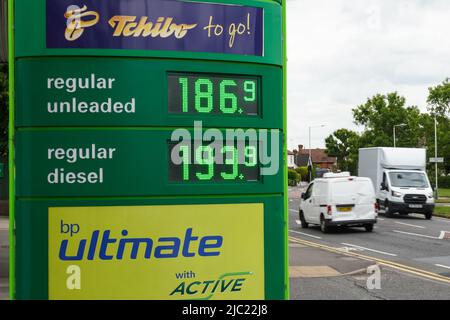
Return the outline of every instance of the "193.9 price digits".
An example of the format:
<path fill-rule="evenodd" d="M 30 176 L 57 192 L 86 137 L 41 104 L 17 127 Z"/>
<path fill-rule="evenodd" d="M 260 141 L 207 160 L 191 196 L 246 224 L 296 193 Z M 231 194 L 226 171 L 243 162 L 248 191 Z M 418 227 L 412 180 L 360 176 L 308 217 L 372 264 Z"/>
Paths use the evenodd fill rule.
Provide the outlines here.
<path fill-rule="evenodd" d="M 259 179 L 259 169 L 258 162 L 257 147 L 252 145 L 247 145 L 242 148 L 228 145 L 216 148 L 208 145 L 201 145 L 193 148 L 189 145 L 178 146 L 178 152 L 181 158 L 181 164 L 175 165 L 172 161 L 169 167 L 169 174 L 172 181 L 245 181 L 255 181 Z M 169 151 L 171 153 L 174 146 L 172 146 Z"/>

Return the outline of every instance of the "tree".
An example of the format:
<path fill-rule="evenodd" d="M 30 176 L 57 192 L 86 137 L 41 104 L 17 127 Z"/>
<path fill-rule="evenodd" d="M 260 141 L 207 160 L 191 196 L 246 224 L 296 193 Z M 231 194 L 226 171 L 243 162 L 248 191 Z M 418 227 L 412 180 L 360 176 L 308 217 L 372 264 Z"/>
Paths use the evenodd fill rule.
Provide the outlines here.
<path fill-rule="evenodd" d="M 420 122 L 420 112 L 417 106 L 413 106 L 405 107 L 406 99 L 398 95 L 397 91 L 386 95 L 377 95 L 368 99 L 366 103 L 357 107 L 352 110 L 355 124 L 364 126 L 365 130 L 361 136 L 361 145 L 365 147 L 386 147 L 393 146 L 393 129 L 395 125 L 405 124 L 405 126 L 396 128 L 396 147 L 419 147 L 422 134 Z"/>
<path fill-rule="evenodd" d="M 429 95 L 427 101 L 430 114 L 424 123 L 424 127 L 426 131 L 426 139 L 428 143 L 428 149 L 427 158 L 434 157 L 435 152 L 434 137 L 434 119 L 436 118 L 437 123 L 438 157 L 444 157 L 445 161 L 443 165 L 439 165 L 446 173 L 450 173 L 450 117 L 449 119 L 450 111 L 450 79 L 447 78 L 440 84 L 434 87 L 429 87 Z"/>
<path fill-rule="evenodd" d="M 357 169 L 358 155 L 358 151 L 360 140 L 360 136 L 356 132 L 346 129 L 339 129 L 325 139 L 327 151 L 328 156 L 333 156 L 337 158 L 337 167 L 342 171 L 349 171 L 353 174 L 356 174 Z"/>
<path fill-rule="evenodd" d="M 0 157 L 3 157 L 7 155 L 8 145 L 8 105 L 9 107 L 8 98 L 8 68 L 7 64 L 0 64 Z"/>
<path fill-rule="evenodd" d="M 443 83 L 434 87 L 429 87 L 429 95 L 427 101 L 429 105 L 429 110 L 434 116 L 435 114 L 444 117 L 450 113 L 450 79 L 448 78 L 442 82 Z"/>

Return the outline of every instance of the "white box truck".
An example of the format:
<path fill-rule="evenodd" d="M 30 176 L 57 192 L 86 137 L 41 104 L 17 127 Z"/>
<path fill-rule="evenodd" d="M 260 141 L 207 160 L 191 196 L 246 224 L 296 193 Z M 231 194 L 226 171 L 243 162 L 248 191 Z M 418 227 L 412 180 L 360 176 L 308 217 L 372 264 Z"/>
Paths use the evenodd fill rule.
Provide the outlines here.
<path fill-rule="evenodd" d="M 397 148 L 378 147 L 374 148 L 365 148 L 359 149 L 359 156 L 358 175 L 362 177 L 369 177 L 374 185 L 378 205 L 380 209 L 384 210 L 386 216 L 391 216 L 397 212 L 402 215 L 406 215 L 410 213 L 420 213 L 425 215 L 426 219 L 431 219 L 435 205 L 434 201 L 433 192 L 426 171 L 426 150 L 418 148 Z"/>

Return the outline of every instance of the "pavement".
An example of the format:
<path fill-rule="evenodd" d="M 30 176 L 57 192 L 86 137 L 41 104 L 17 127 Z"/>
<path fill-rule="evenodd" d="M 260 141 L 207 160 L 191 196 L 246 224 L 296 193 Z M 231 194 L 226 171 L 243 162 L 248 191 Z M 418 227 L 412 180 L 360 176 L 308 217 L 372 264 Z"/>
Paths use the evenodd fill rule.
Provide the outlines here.
<path fill-rule="evenodd" d="M 8 217 L 0 216 L 0 300 L 5 300 L 9 299 L 9 286 L 8 282 L 9 262 L 9 221 Z"/>
<path fill-rule="evenodd" d="M 450 299 L 450 220 L 435 217 L 431 220 L 425 220 L 423 215 L 399 216 L 388 218 L 381 216 L 372 233 L 365 232 L 363 228 L 337 228 L 328 234 L 323 234 L 318 227 L 313 226 L 307 229 L 302 229 L 299 224 L 298 210 L 302 188 L 289 187 L 290 281 L 291 299 L 345 300 L 362 299 L 380 299 L 427 300 Z M 368 272 L 374 268 L 378 269 L 380 288 L 368 289 L 367 281 L 373 274 Z M 372 276 L 369 285 L 375 280 Z"/>

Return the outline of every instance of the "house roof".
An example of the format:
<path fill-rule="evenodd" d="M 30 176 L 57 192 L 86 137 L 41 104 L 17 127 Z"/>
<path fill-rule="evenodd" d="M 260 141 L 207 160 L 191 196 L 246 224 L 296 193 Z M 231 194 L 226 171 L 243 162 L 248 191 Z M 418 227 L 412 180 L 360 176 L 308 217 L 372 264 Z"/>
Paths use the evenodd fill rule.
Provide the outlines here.
<path fill-rule="evenodd" d="M 297 154 L 297 156 L 295 160 L 296 165 L 299 166 L 308 166 L 309 159 L 309 155 L 307 154 Z"/>
<path fill-rule="evenodd" d="M 329 163 L 333 164 L 336 163 L 337 159 L 336 157 L 329 157 L 326 153 L 326 149 L 320 149 L 316 148 L 318 149 L 311 149 L 311 155 L 313 164 L 314 163 Z M 307 160 L 309 153 L 309 149 L 301 149 L 300 151 L 300 155 L 305 155 Z"/>

